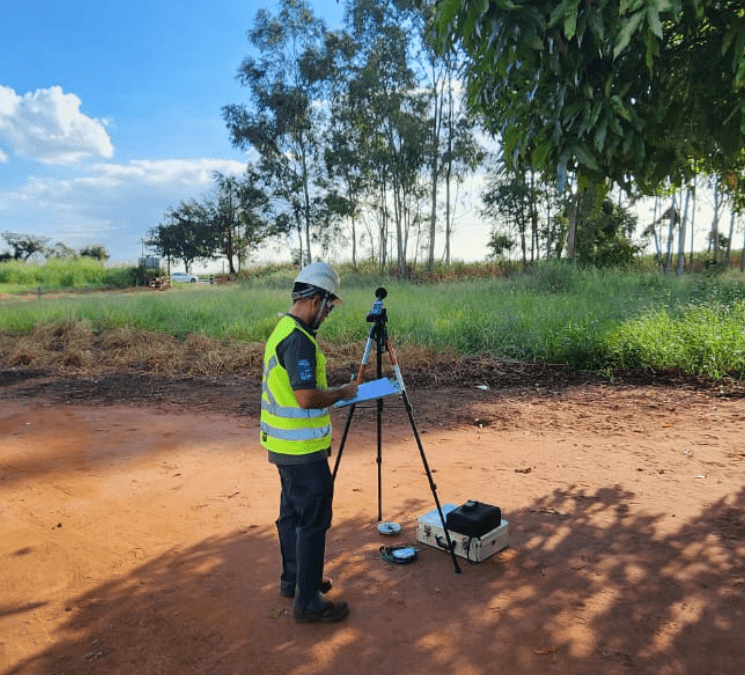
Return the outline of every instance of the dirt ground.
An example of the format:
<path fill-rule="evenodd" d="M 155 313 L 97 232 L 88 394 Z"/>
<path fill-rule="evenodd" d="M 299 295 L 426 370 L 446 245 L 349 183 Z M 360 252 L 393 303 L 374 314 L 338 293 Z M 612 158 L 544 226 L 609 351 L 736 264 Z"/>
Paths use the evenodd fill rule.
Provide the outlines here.
<path fill-rule="evenodd" d="M 351 603 L 349 620 L 334 626 L 297 625 L 289 614 L 292 605 L 278 595 L 278 551 L 274 521 L 278 509 L 279 478 L 257 442 L 258 382 L 241 377 L 164 379 L 129 373 L 58 377 L 42 370 L 11 368 L 0 372 L 0 671 L 3 675 L 314 674 L 385 673 L 475 675 L 506 673 L 525 675 L 571 674 L 740 675 L 745 661 L 745 479 L 744 406 L 740 392 L 698 388 L 694 382 L 632 379 L 611 383 L 585 378 L 560 377 L 558 371 L 499 368 L 473 359 L 467 372 L 440 372 L 436 378 L 404 370 L 416 425 L 442 504 L 474 499 L 500 506 L 509 525 L 509 547 L 477 565 L 459 559 L 459 574 L 447 552 L 417 543 L 417 519 L 435 504 L 411 426 L 399 399 L 387 399 L 382 415 L 381 454 L 382 517 L 402 524 L 402 532 L 392 537 L 378 534 L 377 431 L 374 409 L 355 409 L 337 477 L 334 522 L 328 538 L 326 572 L 335 581 L 330 596 Z M 417 560 L 405 566 L 382 561 L 380 547 L 409 542 L 419 547 Z M 334 411 L 336 456 L 347 412 Z"/>

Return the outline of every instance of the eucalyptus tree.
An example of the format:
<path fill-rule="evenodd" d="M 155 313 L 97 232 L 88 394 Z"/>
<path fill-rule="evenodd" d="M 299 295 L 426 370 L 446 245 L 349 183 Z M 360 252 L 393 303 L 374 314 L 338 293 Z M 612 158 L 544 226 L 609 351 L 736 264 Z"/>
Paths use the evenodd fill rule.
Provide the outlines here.
<path fill-rule="evenodd" d="M 445 202 L 442 211 L 444 219 L 445 248 L 444 259 L 449 264 L 455 201 L 452 197 L 453 181 L 461 182 L 481 165 L 486 154 L 474 135 L 478 119 L 466 109 L 459 73 L 463 63 L 463 50 L 455 49 L 442 51 L 438 49 L 433 20 L 433 4 L 421 3 L 421 11 L 415 24 L 419 30 L 416 40 L 420 46 L 416 61 L 419 65 L 420 77 L 428 97 L 429 108 L 428 112 L 429 140 L 427 151 L 430 176 L 430 204 L 427 265 L 430 270 L 434 267 L 438 216 L 440 209 L 438 201 L 439 187 L 444 186 Z"/>
<path fill-rule="evenodd" d="M 304 0 L 279 0 L 275 16 L 265 9 L 257 11 L 253 26 L 248 32 L 248 40 L 259 55 L 246 57 L 239 68 L 237 78 L 248 90 L 249 104 L 230 104 L 223 108 L 223 116 L 228 126 L 233 144 L 243 149 L 254 149 L 260 157 L 259 168 L 265 174 L 275 200 L 282 203 L 285 220 L 292 223 L 298 232 L 301 263 L 312 262 L 311 243 L 315 209 L 320 202 L 313 199 L 314 186 L 318 179 L 317 169 L 320 165 L 322 136 L 321 131 L 323 109 L 318 77 L 305 66 L 314 54 L 322 52 L 325 27 Z"/>
<path fill-rule="evenodd" d="M 427 162 L 427 98 L 419 89 L 411 61 L 412 56 L 410 37 L 414 32 L 415 11 L 391 0 L 352 0 L 347 12 L 347 24 L 351 36 L 358 46 L 352 58 L 351 75 L 348 87 L 348 102 L 354 122 L 359 130 L 359 152 L 363 163 L 361 169 L 373 194 L 377 196 L 379 223 L 379 263 L 385 265 L 390 220 L 395 228 L 396 261 L 399 274 L 406 274 L 406 257 L 410 227 L 415 226 L 419 209 L 417 203 L 422 197 L 421 173 Z"/>
<path fill-rule="evenodd" d="M 719 251 L 721 242 L 719 230 L 719 225 L 723 214 L 724 202 L 724 193 L 721 179 L 718 175 L 708 176 L 708 181 L 711 188 L 713 197 L 712 222 L 710 230 L 707 238 L 708 246 L 708 252 L 713 252 L 713 259 L 712 261 L 715 265 L 719 263 Z"/>
<path fill-rule="evenodd" d="M 272 198 L 266 191 L 260 174 L 253 165 L 249 165 L 247 170 L 238 185 L 237 195 L 240 205 L 238 213 L 239 228 L 233 240 L 240 265 L 269 238 L 287 233 L 287 227 L 283 219 L 275 216 L 272 211 Z"/>
<path fill-rule="evenodd" d="M 680 220 L 678 232 L 678 250 L 676 274 L 680 276 L 685 272 L 685 247 L 689 216 L 689 208 L 691 205 L 692 190 L 689 184 L 685 189 L 685 197 L 682 216 Z"/>
<path fill-rule="evenodd" d="M 506 241 L 519 243 L 523 263 L 528 264 L 528 249 L 531 263 L 541 258 L 541 249 L 546 257 L 560 256 L 565 244 L 566 230 L 563 226 L 564 219 L 552 217 L 552 204 L 561 203 L 563 198 L 557 194 L 554 184 L 545 180 L 530 168 L 519 171 L 509 169 L 498 160 L 491 165 L 481 196 L 482 202 L 481 214 L 493 222 L 492 234 L 489 246 L 496 250 L 498 241 L 503 249 Z"/>
<path fill-rule="evenodd" d="M 326 129 L 326 141 L 324 153 L 325 174 L 329 183 L 329 213 L 335 213 L 349 222 L 352 265 L 356 269 L 358 258 L 357 246 L 358 242 L 357 226 L 366 187 L 365 162 L 360 152 L 363 145 L 362 128 L 356 122 L 355 111 L 350 105 L 349 82 L 353 74 L 353 62 L 360 45 L 346 31 L 326 33 L 325 49 L 316 71 L 325 82 L 328 95 L 329 123 Z"/>
<path fill-rule="evenodd" d="M 491 173 L 482 196 L 483 206 L 481 210 L 482 215 L 494 223 L 491 240 L 497 242 L 497 236 L 501 231 L 506 238 L 502 241 L 514 241 L 515 234 L 519 242 L 523 263 L 527 263 L 527 253 L 526 234 L 530 222 L 533 205 L 533 199 L 529 183 L 525 179 L 525 175 L 512 173 L 509 177 L 495 173 Z"/>
<path fill-rule="evenodd" d="M 448 265 L 451 261 L 451 250 L 456 201 L 453 197 L 452 192 L 454 186 L 458 187 L 462 185 L 482 166 L 486 156 L 486 151 L 476 137 L 477 122 L 475 117 L 469 114 L 465 107 L 455 103 L 455 86 L 451 79 L 446 94 L 448 101 L 445 122 L 445 141 L 441 161 L 443 182 L 445 187 L 445 205 L 444 209 L 445 227 L 445 261 Z M 451 78 L 452 72 L 447 77 Z"/>
<path fill-rule="evenodd" d="M 248 196 L 247 192 L 250 188 L 235 176 L 226 176 L 216 171 L 214 177 L 216 184 L 213 198 L 204 203 L 207 221 L 214 232 L 215 239 L 220 251 L 228 261 L 230 276 L 236 275 L 235 258 L 238 257 L 239 267 L 246 258 L 247 240 L 243 233 L 243 229 L 246 221 L 244 214 L 248 207 Z M 261 190 L 252 191 L 252 198 L 263 197 Z"/>

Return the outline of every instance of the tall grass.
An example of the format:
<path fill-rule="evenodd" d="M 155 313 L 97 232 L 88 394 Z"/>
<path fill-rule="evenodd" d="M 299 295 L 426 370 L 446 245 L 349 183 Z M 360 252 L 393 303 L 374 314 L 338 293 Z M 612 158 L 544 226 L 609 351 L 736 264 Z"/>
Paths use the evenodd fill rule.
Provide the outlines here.
<path fill-rule="evenodd" d="M 277 309 L 287 305 L 277 291 L 250 292 L 242 288 L 224 287 L 202 287 L 190 285 L 176 291 L 167 292 L 111 293 L 74 297 L 55 298 L 43 294 L 39 300 L 32 300 L 0 303 L 0 330 L 15 333 L 27 332 L 38 326 L 58 322 L 88 321 L 97 332 L 115 328 L 134 328 L 171 334 L 180 338 L 192 333 L 245 341 L 258 341 L 266 339 L 277 321 Z"/>
<path fill-rule="evenodd" d="M 610 332 L 604 340 L 605 365 L 621 369 L 634 369 L 652 366 L 659 369 L 673 369 L 718 380 L 730 375 L 741 380 L 745 375 L 745 301 L 739 301 L 732 307 L 712 305 L 693 306 L 675 316 L 665 308 L 651 311 L 645 315 L 622 324 Z"/>
<path fill-rule="evenodd" d="M 19 261 L 0 262 L 0 284 L 5 286 L 4 291 L 19 291 L 32 288 L 39 288 L 43 290 L 54 289 L 89 288 L 113 287 L 122 288 L 134 285 L 136 278 L 136 268 L 126 267 L 107 268 L 100 261 L 87 257 L 70 259 L 50 259 L 43 265 L 29 264 Z"/>
<path fill-rule="evenodd" d="M 379 286 L 386 287 L 387 329 L 395 344 L 421 346 L 444 352 L 466 355 L 486 354 L 499 357 L 566 364 L 574 368 L 606 372 L 616 368 L 671 368 L 715 378 L 745 376 L 745 281 L 739 273 L 711 278 L 669 276 L 609 271 L 584 271 L 571 266 L 543 266 L 530 275 L 432 284 L 420 284 L 342 271 L 343 306 L 332 313 L 320 332 L 324 340 L 341 345 L 365 340 L 372 325 L 366 320 Z M 277 322 L 277 315 L 289 310 L 292 269 L 278 269 L 274 274 L 230 286 L 186 286 L 173 291 L 91 295 L 79 298 L 45 299 L 0 303 L 0 331 L 22 333 L 47 323 L 85 321 L 96 331 L 128 327 L 170 334 L 182 339 L 195 333 L 240 342 L 264 342 Z"/>

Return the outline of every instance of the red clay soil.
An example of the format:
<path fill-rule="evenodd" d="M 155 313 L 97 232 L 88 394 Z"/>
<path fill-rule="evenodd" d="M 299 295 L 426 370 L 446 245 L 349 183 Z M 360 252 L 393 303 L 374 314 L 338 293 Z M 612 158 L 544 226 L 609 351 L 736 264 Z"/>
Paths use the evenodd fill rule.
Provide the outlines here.
<path fill-rule="evenodd" d="M 296 625 L 278 588 L 279 556 L 274 523 L 278 507 L 279 479 L 257 442 L 258 382 L 240 379 L 162 380 L 123 373 L 54 379 L 41 371 L 7 370 L 0 375 L 0 673 L 7 675 L 367 674 L 530 675 L 739 675 L 745 662 L 745 481 L 744 404 L 738 393 L 699 389 L 691 383 L 571 381 L 547 373 L 521 372 L 518 388 L 505 372 L 474 380 L 487 367 L 472 363 L 471 373 L 443 373 L 436 382 L 411 374 L 409 393 L 417 426 L 442 504 L 477 500 L 500 506 L 509 525 L 509 547 L 477 565 L 460 559 L 459 575 L 448 553 L 416 542 L 417 518 L 435 505 L 411 426 L 398 399 L 386 399 L 382 421 L 382 517 L 402 524 L 399 536 L 379 535 L 375 411 L 356 409 L 336 481 L 334 523 L 327 539 L 327 572 L 335 583 L 329 597 L 346 599 L 352 607 L 348 621 L 332 626 Z M 381 560 L 380 547 L 411 542 L 420 548 L 414 563 L 396 566 Z M 335 455 L 348 413 L 335 410 Z"/>

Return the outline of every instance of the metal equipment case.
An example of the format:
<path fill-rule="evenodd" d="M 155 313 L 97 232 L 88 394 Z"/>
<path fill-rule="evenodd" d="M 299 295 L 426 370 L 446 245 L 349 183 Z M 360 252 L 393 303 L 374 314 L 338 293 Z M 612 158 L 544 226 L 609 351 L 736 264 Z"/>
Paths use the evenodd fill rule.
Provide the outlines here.
<path fill-rule="evenodd" d="M 482 562 L 509 545 L 508 530 L 508 522 L 502 518 L 499 526 L 480 537 L 473 537 L 455 532 L 451 529 L 447 530 L 453 544 L 455 554 L 472 562 Z M 432 547 L 447 551 L 447 544 L 442 521 L 436 508 L 418 518 L 417 540 Z M 443 515 L 447 520 L 447 514 L 458 506 L 451 504 L 443 504 L 442 509 Z"/>

